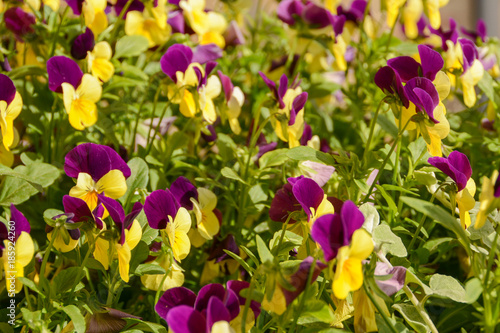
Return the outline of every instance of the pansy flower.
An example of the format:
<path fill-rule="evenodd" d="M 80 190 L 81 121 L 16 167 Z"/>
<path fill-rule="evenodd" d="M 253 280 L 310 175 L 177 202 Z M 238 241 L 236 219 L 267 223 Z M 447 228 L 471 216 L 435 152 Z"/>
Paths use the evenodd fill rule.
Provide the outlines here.
<path fill-rule="evenodd" d="M 75 15 L 79 16 L 83 13 L 86 26 L 96 35 L 98 35 L 105 30 L 108 26 L 108 20 L 105 11 L 108 3 L 104 0 L 66 0 L 67 4 L 72 10 Z"/>
<path fill-rule="evenodd" d="M 164 291 L 176 287 L 182 286 L 184 282 L 184 275 L 182 269 L 177 262 L 175 262 L 171 256 L 161 250 L 161 242 L 152 242 L 150 249 L 153 252 L 159 253 L 156 257 L 150 256 L 146 259 L 145 263 L 157 265 L 163 268 L 167 272 L 164 274 L 145 274 L 141 276 L 141 281 L 146 288 L 156 291 L 160 290 Z"/>
<path fill-rule="evenodd" d="M 241 307 L 245 305 L 246 300 L 240 293 L 240 291 L 249 287 L 249 283 L 242 281 L 229 281 L 226 288 L 219 284 L 209 284 L 201 288 L 197 295 L 187 288 L 181 287 L 169 289 L 161 296 L 155 307 L 155 309 L 159 316 L 166 320 L 170 330 L 174 333 L 214 333 L 231 332 L 231 326 L 237 329 L 241 328 L 242 312 Z M 255 301 L 251 301 L 250 306 L 251 311 L 248 312 L 247 322 L 253 323 L 260 313 L 260 305 Z"/>
<path fill-rule="evenodd" d="M 170 190 L 160 190 L 153 191 L 146 199 L 144 209 L 148 222 L 151 228 L 159 230 L 162 235 L 166 236 L 173 253 L 174 258 L 179 261 L 187 257 L 190 251 L 191 243 L 187 234 L 191 228 L 191 218 L 187 209 L 180 205 Z"/>
<path fill-rule="evenodd" d="M 459 49 L 457 50 L 459 59 L 461 58 L 461 62 L 463 70 L 460 80 L 462 86 L 464 102 L 465 106 L 471 107 L 475 105 L 477 98 L 475 90 L 475 87 L 483 77 L 484 73 L 484 68 L 479 58 L 478 50 L 474 42 L 464 38 L 460 38 L 458 41 Z"/>
<path fill-rule="evenodd" d="M 87 204 L 92 212 L 98 205 L 98 195 L 102 194 L 113 199 L 117 199 L 124 195 L 127 189 L 126 180 L 131 174 L 131 170 L 119 155 L 111 148 L 107 146 L 90 143 L 86 143 L 77 146 L 66 155 L 64 169 L 68 176 L 77 179 L 77 183 L 70 191 L 69 195 L 75 197 L 83 199 Z"/>
<path fill-rule="evenodd" d="M 279 280 L 274 276 L 275 282 L 274 289 L 267 289 L 267 293 L 264 297 L 262 304 L 262 308 L 268 311 L 271 311 L 279 315 L 283 314 L 290 305 L 304 290 L 307 284 L 309 273 L 312 268 L 313 270 L 311 284 L 315 282 L 321 271 L 327 267 L 326 265 L 319 261 L 315 261 L 314 258 L 309 256 L 302 261 L 295 272 L 285 277 L 286 281 L 295 289 L 289 290 L 280 284 Z M 273 290 L 272 295 L 270 294 L 270 290 Z M 313 269 L 313 263 L 316 263 Z"/>
<path fill-rule="evenodd" d="M 363 282 L 362 261 L 366 259 L 373 251 L 373 241 L 367 231 L 361 228 L 364 222 L 364 217 L 362 213 L 352 201 L 346 201 L 342 206 L 340 213 L 330 214 L 318 218 L 312 227 L 311 234 L 313 240 L 317 242 L 323 251 L 325 261 L 329 262 L 336 258 L 337 262 L 333 280 L 333 291 L 336 297 L 340 299 L 345 299 L 350 291 L 354 291 L 358 289 L 362 286 Z"/>
<path fill-rule="evenodd" d="M 47 62 L 47 70 L 49 78 L 49 88 L 53 91 L 59 93 L 63 93 L 63 99 L 65 108 L 68 115 L 70 124 L 77 130 L 82 130 L 95 124 L 97 120 L 97 108 L 96 103 L 101 99 L 102 89 L 98 79 L 89 74 L 83 74 L 79 66 L 72 60 L 64 56 L 56 56 L 51 58 Z"/>
<path fill-rule="evenodd" d="M 183 9 L 183 12 L 192 29 L 197 35 L 201 45 L 214 43 L 221 48 L 225 48 L 225 41 L 223 34 L 227 27 L 227 21 L 223 15 L 214 11 L 205 11 L 205 7 L 206 5 L 205 0 L 183 0 L 179 2 L 179 7 Z"/>
<path fill-rule="evenodd" d="M 159 1 L 149 2 L 145 6 L 135 6 L 132 11 L 127 12 L 125 22 L 125 33 L 130 36 L 135 35 L 139 35 L 145 37 L 149 43 L 149 47 L 152 47 L 164 44 L 169 38 L 171 32 L 171 28 L 167 23 L 167 13 L 165 8 L 166 2 L 165 0 L 157 0 Z M 127 1 L 124 2 L 126 5 Z"/>
<path fill-rule="evenodd" d="M 303 132 L 304 124 L 304 107 L 307 100 L 308 94 L 301 89 L 298 82 L 294 80 L 289 87 L 287 77 L 284 73 L 281 77 L 278 85 L 269 79 L 262 73 L 262 72 L 258 72 L 270 90 L 274 98 L 278 102 L 277 111 L 271 119 L 271 122 L 278 137 L 282 140 L 289 143 L 290 148 L 299 146 L 301 136 Z"/>
<path fill-rule="evenodd" d="M 5 272 L 6 288 L 10 296 L 12 291 L 11 285 L 15 284 L 15 293 L 19 293 L 24 285 L 17 279 L 24 276 L 24 269 L 31 261 L 34 255 L 34 245 L 30 233 L 31 229 L 30 224 L 24 215 L 12 204 L 10 206 L 10 217 L 9 230 L 5 224 L 0 222 L 0 265 L 2 265 Z M 11 253 L 15 253 L 15 260 L 13 264 L 10 258 L 14 255 Z"/>
<path fill-rule="evenodd" d="M 228 76 L 224 75 L 221 71 L 218 71 L 218 75 L 220 79 L 225 97 L 227 106 L 225 116 L 226 114 L 231 130 L 236 134 L 241 134 L 241 129 L 240 124 L 238 118 L 241 112 L 241 109 L 244 103 L 245 99 L 244 93 L 242 91 L 239 87 L 235 87 Z"/>
<path fill-rule="evenodd" d="M 17 91 L 11 79 L 7 76 L 3 74 L 0 74 L 0 125 L 2 136 L 3 147 L 8 151 L 9 151 L 14 142 L 15 130 L 13 123 L 15 119 L 19 116 L 23 106 L 23 101 L 21 95 Z"/>
<path fill-rule="evenodd" d="M 480 204 L 479 210 L 477 214 L 476 219 L 474 226 L 475 229 L 478 229 L 484 226 L 487 217 L 492 211 L 500 206 L 500 184 L 499 171 L 494 171 L 491 178 L 483 177 L 482 188 L 481 194 L 479 198 Z"/>
<path fill-rule="evenodd" d="M 141 239 L 142 235 L 142 228 L 138 221 L 135 219 L 142 210 L 143 206 L 140 202 L 136 202 L 133 207 L 131 212 L 125 216 L 123 208 L 116 200 L 106 197 L 103 195 L 99 195 L 99 200 L 107 210 L 114 223 L 115 227 L 119 235 L 111 240 L 100 237 L 97 238 L 94 252 L 94 258 L 100 262 L 107 271 L 110 261 L 114 258 L 118 258 L 120 278 L 127 283 L 129 280 L 129 266 L 131 258 L 131 252 L 137 245 Z"/>
<path fill-rule="evenodd" d="M 300 0 L 283 0 L 278 6 L 277 11 L 277 15 L 280 20 L 289 25 L 293 26 L 297 24 L 299 19 L 304 24 L 313 29 L 321 29 L 332 25 L 334 17 L 332 13 L 327 9 L 316 4 L 311 1 L 304 2 Z"/>
<path fill-rule="evenodd" d="M 476 29 L 475 31 L 466 29 L 467 28 L 461 27 L 461 31 L 465 36 L 469 37 L 472 41 L 476 42 L 479 38 L 483 43 L 486 42 L 487 33 L 487 30 L 486 25 L 483 19 L 479 19 L 476 24 Z"/>
<path fill-rule="evenodd" d="M 441 140 L 447 136 L 450 129 L 449 124 L 445 116 L 446 110 L 442 101 L 450 92 L 450 83 L 448 77 L 441 71 L 444 62 L 439 53 L 424 45 L 418 45 L 420 63 L 408 56 L 401 56 L 388 60 L 388 66 L 383 67 L 375 74 L 375 83 L 387 94 L 394 97 L 391 103 L 400 127 L 406 126 L 408 130 L 418 129 L 426 142 L 430 154 L 434 156 L 441 156 Z M 416 118 L 417 113 L 421 118 Z"/>
<path fill-rule="evenodd" d="M 210 73 L 216 65 L 216 63 L 209 61 L 204 69 L 198 61 L 206 60 L 205 48 L 201 52 L 195 53 L 187 46 L 180 44 L 175 44 L 168 49 L 161 59 L 161 69 L 176 85 L 169 85 L 168 96 L 173 103 L 180 104 L 180 112 L 185 116 L 191 118 L 201 111 L 204 119 L 211 124 L 215 122 L 217 116 L 213 99 L 219 95 L 221 91 L 221 84 L 217 76 L 213 75 L 208 77 Z"/>
<path fill-rule="evenodd" d="M 5 27 L 14 33 L 14 34 L 18 40 L 23 41 L 23 37 L 29 34 L 33 34 L 35 31 L 33 26 L 36 22 L 36 18 L 33 14 L 25 12 L 24 10 L 19 7 L 11 7 L 5 11 L 4 15 L 4 19 Z"/>
<path fill-rule="evenodd" d="M 476 186 L 474 181 L 471 177 L 472 171 L 469 160 L 466 155 L 454 150 L 453 152 L 449 154 L 448 158 L 438 157 L 433 157 L 429 158 L 428 162 L 450 177 L 455 183 L 457 187 L 456 200 L 460 215 L 461 227 L 466 228 L 470 226 L 471 222 L 469 211 L 474 208 L 475 204 L 474 194 L 476 190 Z"/>

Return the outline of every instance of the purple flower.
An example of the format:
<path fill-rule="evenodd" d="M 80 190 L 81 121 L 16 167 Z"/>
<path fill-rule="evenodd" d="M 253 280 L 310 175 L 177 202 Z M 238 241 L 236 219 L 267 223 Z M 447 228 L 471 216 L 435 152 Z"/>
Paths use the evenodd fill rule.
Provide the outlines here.
<path fill-rule="evenodd" d="M 203 64 L 210 62 L 212 62 L 222 57 L 222 49 L 217 46 L 216 44 L 211 43 L 209 44 L 203 45 L 199 45 L 194 49 L 193 54 L 192 62 Z"/>
<path fill-rule="evenodd" d="M 186 177 L 180 176 L 172 183 L 170 187 L 170 191 L 177 201 L 181 207 L 185 207 L 188 211 L 193 209 L 193 203 L 190 198 L 194 198 L 198 202 L 198 192 L 196 188 Z"/>
<path fill-rule="evenodd" d="M 162 57 L 160 61 L 162 71 L 173 81 L 176 83 L 177 81 L 176 73 L 180 72 L 184 73 L 192 62 L 193 57 L 193 53 L 190 47 L 180 44 L 175 44 L 169 47 L 165 53 Z"/>
<path fill-rule="evenodd" d="M 197 296 L 190 290 L 184 287 L 178 287 L 167 290 L 161 297 L 155 307 L 156 312 L 166 321 L 170 329 L 175 333 L 201 333 L 205 332 L 210 333 L 214 323 L 221 321 L 229 322 L 238 316 L 240 312 L 240 306 L 244 304 L 246 300 L 239 294 L 241 290 L 249 287 L 248 282 L 236 281 L 229 281 L 227 290 L 221 284 L 210 284 L 201 288 Z M 260 308 L 258 302 L 252 301 L 251 306 L 256 318 L 260 312 Z"/>
<path fill-rule="evenodd" d="M 457 151 L 454 151 L 449 154 L 448 158 L 438 157 L 432 157 L 428 159 L 429 163 L 437 168 L 454 180 L 457 185 L 459 191 L 463 190 L 466 186 L 468 181 L 472 175 L 472 171 L 469 160 L 466 155 Z"/>
<path fill-rule="evenodd" d="M 131 212 L 125 216 L 123 208 L 119 202 L 113 199 L 100 194 L 99 199 L 100 203 L 105 207 L 120 233 L 119 243 L 122 245 L 125 243 L 125 230 L 130 230 L 135 219 L 139 214 L 142 210 L 143 206 L 140 202 L 136 202 L 133 207 Z"/>
<path fill-rule="evenodd" d="M 339 16 L 341 15 L 345 17 L 346 21 L 350 21 L 355 23 L 358 24 L 363 20 L 365 10 L 367 5 L 367 1 L 365 0 L 354 0 L 351 4 L 350 8 L 346 10 L 344 10 L 342 6 L 338 6 L 337 9 L 337 13 Z"/>
<path fill-rule="evenodd" d="M 172 30 L 172 33 L 179 33 L 184 34 L 186 31 L 186 24 L 183 13 L 181 10 L 170 11 L 167 21 L 167 23 L 171 26 Z"/>
<path fill-rule="evenodd" d="M 12 80 L 7 76 L 3 74 L 0 74 L 0 101 L 5 101 L 8 106 L 14 99 L 16 93 L 16 89 L 14 84 Z"/>
<path fill-rule="evenodd" d="M 104 209 L 102 205 L 99 205 L 91 212 L 89 207 L 85 201 L 79 198 L 69 196 L 69 195 L 63 196 L 63 204 L 65 213 L 69 214 L 73 214 L 72 222 L 81 222 L 85 223 L 94 222 L 98 228 L 102 230 L 104 225 L 102 219 L 104 213 Z"/>
<path fill-rule="evenodd" d="M 4 241 L 8 239 L 14 242 L 18 239 L 22 232 L 30 233 L 31 229 L 29 221 L 26 218 L 12 203 L 10 206 L 11 216 L 9 220 L 14 222 L 15 229 L 11 230 L 14 234 L 14 239 L 10 239 L 13 237 L 9 233 L 6 225 L 0 222 L 0 257 L 2 257 L 4 248 Z"/>
<path fill-rule="evenodd" d="M 47 65 L 48 79 L 49 89 L 53 91 L 58 93 L 62 93 L 62 83 L 66 82 L 72 85 L 76 89 L 79 85 L 81 81 L 83 76 L 83 72 L 75 61 L 67 57 L 63 56 L 54 56 L 47 61 Z"/>
<path fill-rule="evenodd" d="M 438 30 L 437 30 L 430 27 L 431 32 L 441 37 L 442 43 L 442 49 L 447 52 L 448 48 L 447 41 L 450 40 L 455 45 L 458 39 L 458 34 L 456 21 L 452 18 L 451 17 L 449 21 L 450 23 L 450 30 L 446 31 L 444 31 L 441 26 Z"/>
<path fill-rule="evenodd" d="M 463 55 L 463 72 L 465 73 L 472 65 L 474 61 L 475 60 L 479 58 L 479 55 L 478 50 L 475 44 L 475 43 L 470 40 L 463 38 L 459 38 L 458 41 L 459 42 L 462 49 Z"/>
<path fill-rule="evenodd" d="M 312 226 L 311 236 L 320 246 L 323 249 L 325 261 L 330 261 L 336 257 L 339 249 L 344 246 L 349 245 L 351 241 L 353 233 L 363 225 L 364 221 L 364 215 L 352 201 L 345 201 L 341 209 L 340 213 L 329 214 L 319 217 Z"/>
<path fill-rule="evenodd" d="M 71 53 L 72 57 L 78 60 L 81 60 L 87 58 L 87 53 L 93 50 L 95 44 L 94 35 L 92 31 L 87 27 L 86 30 L 83 34 L 78 35 L 73 42 L 71 49 Z"/>
<path fill-rule="evenodd" d="M 73 220 L 74 214 L 70 213 L 66 213 L 64 214 L 60 214 L 53 217 L 51 219 L 55 221 L 64 217 L 67 219 L 64 222 L 68 224 L 72 224 L 77 222 Z M 66 230 L 71 238 L 72 239 L 76 241 L 80 238 L 81 234 L 80 229 L 76 228 L 77 229 L 68 229 Z M 45 231 L 48 234 L 52 232 L 54 228 L 46 224 Z"/>
<path fill-rule="evenodd" d="M 169 221 L 169 217 L 174 219 L 180 207 L 180 205 L 171 191 L 167 189 L 162 191 L 161 189 L 152 192 L 146 199 L 144 206 L 144 211 L 150 226 L 155 229 L 165 229 Z"/>
<path fill-rule="evenodd" d="M 391 296 L 403 288 L 405 284 L 406 272 L 406 268 L 402 266 L 397 266 L 391 267 L 387 264 L 379 262 L 377 262 L 375 270 L 375 276 L 393 275 L 390 279 L 386 280 L 375 280 L 378 286 L 386 295 Z"/>
<path fill-rule="evenodd" d="M 4 19 L 5 25 L 9 30 L 13 32 L 18 39 L 21 40 L 23 36 L 34 33 L 33 25 L 35 24 L 36 20 L 34 15 L 30 13 L 27 13 L 19 7 L 12 7 L 5 11 L 4 15 Z"/>
<path fill-rule="evenodd" d="M 282 21 L 291 26 L 296 25 L 298 18 L 310 27 L 310 28 L 317 29 L 323 28 L 329 25 L 333 26 L 334 16 L 326 9 L 317 5 L 310 1 L 308 1 L 304 4 L 301 0 L 285 0 L 279 3 L 277 10 L 277 15 Z"/>
<path fill-rule="evenodd" d="M 123 15 L 123 19 L 126 19 L 128 12 L 132 11 L 136 11 L 143 12 L 143 11 L 145 7 L 141 0 L 133 0 L 126 11 Z M 127 4 L 128 0 L 117 0 L 114 6 L 115 11 L 117 16 L 121 15 L 123 10 Z M 157 3 L 157 0 L 155 0 L 155 2 L 154 6 L 156 7 Z"/>
<path fill-rule="evenodd" d="M 221 262 L 228 259 L 233 259 L 223 250 L 228 250 L 233 253 L 240 255 L 240 250 L 233 235 L 229 234 L 224 240 L 220 241 L 216 239 L 212 245 L 211 249 L 209 251 L 209 256 L 206 261 L 214 260 L 217 264 Z"/>
<path fill-rule="evenodd" d="M 68 177 L 77 178 L 79 173 L 86 173 L 90 175 L 95 182 L 112 170 L 120 170 L 126 178 L 130 177 L 131 171 L 129 167 L 116 151 L 107 146 L 91 143 L 85 143 L 79 145 L 73 149 L 66 155 L 64 169 Z"/>
<path fill-rule="evenodd" d="M 487 34 L 487 30 L 485 22 L 481 19 L 479 19 L 476 25 L 476 31 L 468 30 L 463 27 L 461 28 L 461 32 L 465 35 L 470 38 L 475 42 L 479 37 L 483 43 L 486 41 Z"/>

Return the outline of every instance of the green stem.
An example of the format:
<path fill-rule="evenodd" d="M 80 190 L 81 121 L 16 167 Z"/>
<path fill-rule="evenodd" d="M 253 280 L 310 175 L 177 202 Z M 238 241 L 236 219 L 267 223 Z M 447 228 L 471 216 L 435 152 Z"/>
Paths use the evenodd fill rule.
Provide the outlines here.
<path fill-rule="evenodd" d="M 154 131 L 154 133 L 152 137 L 151 142 L 149 142 L 149 138 L 151 131 L 148 133 L 148 137 L 147 144 L 148 144 L 146 152 L 146 156 L 148 155 L 152 147 L 153 142 L 156 137 L 156 136 L 161 125 L 161 123 L 165 115 L 167 110 L 171 103 L 168 101 L 165 106 L 159 119 L 158 123 L 155 128 Z M 151 126 L 153 123 L 152 121 Z"/>
<path fill-rule="evenodd" d="M 246 329 L 246 320 L 251 301 L 252 301 L 252 296 L 254 288 L 255 280 L 255 275 L 253 275 L 251 280 L 250 285 L 247 296 L 245 301 L 245 305 L 243 310 L 241 328 L 242 328 L 241 332 L 247 332 Z"/>
<path fill-rule="evenodd" d="M 114 295 L 114 286 L 116 282 L 119 270 L 119 269 L 117 266 L 111 282 L 109 286 L 109 290 L 106 302 L 106 306 L 109 307 L 111 307 L 113 301 Z"/>
<path fill-rule="evenodd" d="M 147 98 L 148 93 L 149 89 L 151 86 L 152 82 L 152 78 L 150 78 L 148 85 L 144 94 L 144 98 L 142 100 L 137 113 L 136 117 L 136 121 L 132 135 L 132 139 L 131 144 L 129 149 L 130 153 L 134 152 L 135 148 L 135 144 L 136 138 L 137 133 L 143 107 Z"/>
<path fill-rule="evenodd" d="M 428 314 L 425 310 L 423 306 L 415 296 L 408 286 L 404 285 L 403 289 L 405 293 L 415 307 L 426 324 L 431 331 L 433 333 L 438 333 L 438 331 Z"/>
<path fill-rule="evenodd" d="M 40 278 L 45 278 L 45 271 L 47 262 L 54 242 L 58 235 L 58 227 L 56 227 L 53 231 L 50 242 L 45 251 L 40 271 Z"/>
<path fill-rule="evenodd" d="M 68 11 L 70 7 L 68 6 L 67 6 L 64 11 L 61 17 L 61 20 L 59 24 L 55 34 L 53 38 L 51 50 L 49 58 L 53 57 L 55 53 L 57 42 L 57 38 L 59 34 L 60 30 L 61 27 Z"/>
<path fill-rule="evenodd" d="M 370 149 L 371 143 L 373 137 L 375 125 L 382 105 L 385 101 L 385 98 L 380 101 L 373 117 L 371 121 L 369 134 L 365 147 L 362 160 L 366 163 L 367 154 Z"/>
<path fill-rule="evenodd" d="M 417 239 L 417 237 L 421 230 L 424 224 L 426 217 L 426 216 L 424 213 L 415 232 L 409 245 L 407 250 L 409 254 Z M 439 188 L 433 193 L 429 202 L 432 204 L 435 198 L 435 196 Z"/>
<path fill-rule="evenodd" d="M 395 28 L 396 25 L 398 21 L 399 17 L 401 13 L 401 7 L 398 12 L 398 15 L 395 21 L 393 26 L 391 28 L 389 36 L 387 42 L 386 46 L 385 53 L 388 53 L 391 41 Z"/>

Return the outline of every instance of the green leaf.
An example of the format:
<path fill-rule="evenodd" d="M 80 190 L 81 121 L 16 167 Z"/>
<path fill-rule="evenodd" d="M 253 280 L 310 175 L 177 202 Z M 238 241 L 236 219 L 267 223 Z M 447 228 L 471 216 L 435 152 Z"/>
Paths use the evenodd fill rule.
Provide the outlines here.
<path fill-rule="evenodd" d="M 483 77 L 481 79 L 478 83 L 478 86 L 495 106 L 496 107 L 497 106 L 495 100 L 495 91 L 494 87 L 496 86 L 495 82 L 491 76 L 488 72 L 484 71 Z"/>
<path fill-rule="evenodd" d="M 426 333 L 431 331 L 423 320 L 418 311 L 413 305 L 401 304 L 394 304 L 392 307 L 397 311 L 401 313 L 401 314 L 409 325 L 418 333 Z"/>
<path fill-rule="evenodd" d="M 141 276 L 146 274 L 153 275 L 165 274 L 167 272 L 162 267 L 156 264 L 140 264 L 137 268 L 134 273 L 136 275 Z"/>
<path fill-rule="evenodd" d="M 254 270 L 254 269 L 249 266 L 248 263 L 239 256 L 236 254 L 228 250 L 224 249 L 222 250 L 226 253 L 239 263 L 250 275 L 251 276 L 253 276 Z"/>
<path fill-rule="evenodd" d="M 39 290 L 38 286 L 32 280 L 25 277 L 18 277 L 17 279 L 30 289 L 41 295 L 43 297 L 45 297 L 43 293 Z"/>
<path fill-rule="evenodd" d="M 84 317 L 78 308 L 74 305 L 68 305 L 60 309 L 63 311 L 70 317 L 73 323 L 74 328 L 77 333 L 85 333 L 86 331 L 86 325 Z"/>
<path fill-rule="evenodd" d="M 432 289 L 430 288 L 419 279 L 412 271 L 408 269 L 406 272 L 405 283 L 407 285 L 411 283 L 414 283 L 420 286 L 423 290 L 426 295 L 432 295 Z"/>
<path fill-rule="evenodd" d="M 439 296 L 451 299 L 457 302 L 463 303 L 467 303 L 467 298 L 466 291 L 458 281 L 450 276 L 438 274 L 435 274 L 430 277 L 429 285 L 433 292 L 433 295 Z"/>
<path fill-rule="evenodd" d="M 262 263 L 269 261 L 272 262 L 273 260 L 273 256 L 267 247 L 265 243 L 259 235 L 256 235 L 256 243 L 258 252 Z"/>
<path fill-rule="evenodd" d="M 388 205 L 390 210 L 396 213 L 398 210 L 396 205 L 393 200 L 391 196 L 388 195 L 388 194 L 382 186 L 378 185 L 376 185 L 376 187 L 380 192 L 386 201 Z"/>
<path fill-rule="evenodd" d="M 381 224 L 374 229 L 373 234 L 373 239 L 377 245 L 379 245 L 382 253 L 386 254 L 389 253 L 395 256 L 400 257 L 407 257 L 407 251 L 402 241 L 398 236 L 394 234 L 389 226 L 385 224 Z"/>
<path fill-rule="evenodd" d="M 84 274 L 80 267 L 70 267 L 61 271 L 54 279 L 52 284 L 56 289 L 56 294 L 60 294 L 70 289 L 78 283 L 83 278 Z"/>
<path fill-rule="evenodd" d="M 326 323 L 330 323 L 335 321 L 335 316 L 329 306 L 325 302 L 312 299 L 314 300 L 308 300 L 305 304 L 305 311 L 303 311 L 298 320 L 298 324 L 302 325 L 311 323 L 319 321 Z"/>
<path fill-rule="evenodd" d="M 12 325 L 11 325 L 7 323 L 0 323 L 0 331 L 4 333 L 13 333 L 15 332 Z M 8 318 L 9 320 L 11 319 L 9 318 Z"/>
<path fill-rule="evenodd" d="M 470 304 L 474 303 L 480 296 L 482 294 L 483 290 L 482 284 L 480 280 L 476 277 L 475 277 L 465 283 L 466 298 L 466 302 Z"/>
<path fill-rule="evenodd" d="M 322 163 L 329 165 L 335 165 L 335 159 L 329 154 L 318 151 L 311 147 L 305 146 L 298 146 L 300 147 L 295 147 L 288 150 L 287 155 L 290 159 L 301 161 L 310 161 Z"/>
<path fill-rule="evenodd" d="M 467 235 L 456 218 L 452 217 L 449 213 L 442 208 L 431 203 L 423 200 L 403 196 L 399 199 L 412 208 L 424 214 L 433 219 L 438 223 L 442 225 L 446 228 L 454 232 L 457 236 L 460 241 L 463 242 L 464 247 L 467 252 L 470 252 L 469 241 Z"/>
<path fill-rule="evenodd" d="M 221 171 L 222 176 L 223 176 L 230 179 L 236 180 L 246 185 L 248 185 L 234 170 L 228 167 L 224 167 Z"/>
<path fill-rule="evenodd" d="M 261 156 L 260 160 L 259 158 L 259 163 L 260 169 L 264 169 L 269 167 L 281 165 L 288 160 L 287 152 L 290 150 L 286 148 L 281 148 L 283 149 L 278 149 L 268 152 Z"/>
<path fill-rule="evenodd" d="M 124 204 L 129 203 L 133 196 L 136 189 L 141 189 L 146 188 L 149 180 L 149 168 L 146 162 L 142 159 L 138 157 L 130 159 L 127 164 L 131 170 L 131 176 L 126 180 L 127 186 L 127 191 L 124 196 L 119 199 Z"/>
<path fill-rule="evenodd" d="M 377 227 L 380 223 L 380 218 L 379 214 L 377 210 L 373 205 L 369 203 L 365 203 L 359 207 L 359 209 L 363 214 L 365 218 L 365 222 L 364 222 L 363 226 L 368 232 L 372 234 L 375 227 Z"/>
<path fill-rule="evenodd" d="M 26 181 L 38 191 L 40 192 L 44 190 L 43 189 L 41 185 L 29 177 L 24 174 L 16 172 L 9 168 L 2 165 L 0 165 L 0 176 L 8 176 L 21 179 Z"/>
<path fill-rule="evenodd" d="M 122 318 L 127 322 L 127 326 L 134 329 L 134 330 L 138 330 L 141 332 L 165 333 L 167 333 L 167 332 L 166 328 L 159 324 L 154 323 L 140 320 L 141 319 L 131 318 Z"/>
<path fill-rule="evenodd" d="M 97 260 L 93 258 L 88 258 L 84 266 L 90 269 L 105 271 L 105 269 L 103 265 Z"/>
<path fill-rule="evenodd" d="M 114 58 L 129 57 L 137 56 L 141 54 L 147 50 L 149 46 L 149 42 L 145 37 L 137 35 L 132 36 L 125 36 L 118 40 L 115 47 L 115 53 Z"/>

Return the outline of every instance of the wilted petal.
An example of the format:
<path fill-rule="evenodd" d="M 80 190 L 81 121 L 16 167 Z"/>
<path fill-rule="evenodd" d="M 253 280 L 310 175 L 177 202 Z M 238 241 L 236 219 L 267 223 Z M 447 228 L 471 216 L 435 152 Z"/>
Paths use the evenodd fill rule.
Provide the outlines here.
<path fill-rule="evenodd" d="M 401 266 L 390 267 L 386 263 L 377 262 L 375 270 L 375 276 L 388 275 L 392 275 L 391 279 L 385 280 L 381 280 L 375 279 L 376 282 L 380 289 L 389 296 L 391 296 L 403 288 L 405 284 L 406 272 L 406 268 Z"/>
<path fill-rule="evenodd" d="M 293 291 L 289 291 L 283 288 L 282 290 L 286 301 L 287 305 L 291 304 L 302 292 L 305 288 L 308 280 L 309 272 L 314 261 L 315 261 L 313 257 L 309 256 L 302 261 L 298 269 L 295 273 L 290 276 L 289 280 L 290 284 L 296 289 Z M 311 284 L 316 281 L 317 278 L 323 269 L 328 266 L 319 261 L 316 261 L 315 267 L 312 269 L 314 270 L 312 275 Z"/>
<path fill-rule="evenodd" d="M 61 85 L 66 82 L 72 85 L 75 89 L 78 87 L 83 76 L 83 72 L 75 61 L 67 57 L 63 56 L 54 56 L 47 61 L 47 67 L 49 86 L 50 90 L 58 93 L 62 93 L 62 89 Z"/>

